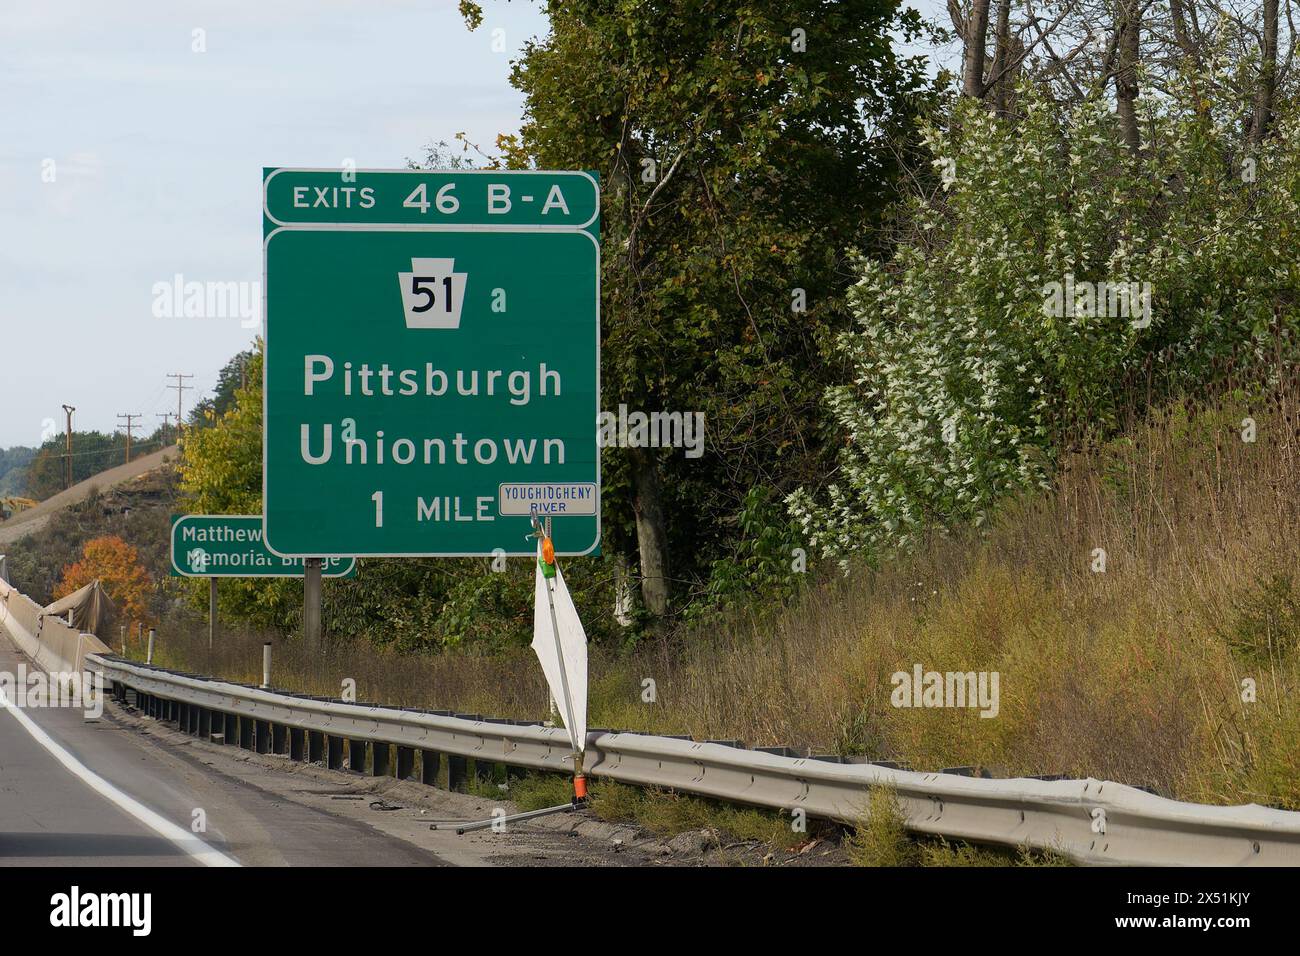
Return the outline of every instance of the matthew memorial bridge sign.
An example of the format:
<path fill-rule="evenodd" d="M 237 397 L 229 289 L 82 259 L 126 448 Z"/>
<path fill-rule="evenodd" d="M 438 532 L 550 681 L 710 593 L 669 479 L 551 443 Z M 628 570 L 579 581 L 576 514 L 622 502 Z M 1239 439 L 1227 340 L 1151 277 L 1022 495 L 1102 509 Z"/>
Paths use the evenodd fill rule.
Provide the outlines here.
<path fill-rule="evenodd" d="M 558 553 L 598 554 L 600 538 L 599 471 L 596 424 L 599 405 L 599 190 L 594 176 L 582 172 L 313 170 L 280 168 L 264 172 L 265 364 L 264 516 L 266 545 L 276 554 L 295 557 L 533 555 L 529 513 L 553 517 Z"/>

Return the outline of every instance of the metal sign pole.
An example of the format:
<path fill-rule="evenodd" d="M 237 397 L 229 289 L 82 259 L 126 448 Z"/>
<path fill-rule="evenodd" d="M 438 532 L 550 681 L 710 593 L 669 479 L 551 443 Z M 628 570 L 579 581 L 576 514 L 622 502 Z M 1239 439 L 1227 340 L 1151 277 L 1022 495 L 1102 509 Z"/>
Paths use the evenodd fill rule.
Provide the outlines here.
<path fill-rule="evenodd" d="M 304 612 L 303 617 L 305 646 L 311 651 L 319 651 L 321 643 L 321 582 L 322 558 L 306 558 L 305 563 L 304 592 Z"/>
<path fill-rule="evenodd" d="M 561 685 L 565 700 L 565 712 L 566 728 L 571 735 L 575 734 L 575 722 L 572 709 L 572 695 L 569 687 L 567 670 L 564 653 L 559 633 L 554 601 L 554 579 L 544 578 L 547 592 L 550 619 L 560 673 Z M 550 518 L 546 518 L 545 527 L 537 516 L 534 509 L 531 520 L 537 534 L 549 538 L 550 534 Z M 579 745 L 574 752 L 575 772 L 581 773 Z M 552 707 L 554 711 L 554 702 L 552 697 Z"/>
<path fill-rule="evenodd" d="M 209 578 L 210 583 L 209 594 L 209 635 L 208 648 L 211 653 L 214 648 L 218 616 L 218 588 L 217 577 L 213 576 Z"/>

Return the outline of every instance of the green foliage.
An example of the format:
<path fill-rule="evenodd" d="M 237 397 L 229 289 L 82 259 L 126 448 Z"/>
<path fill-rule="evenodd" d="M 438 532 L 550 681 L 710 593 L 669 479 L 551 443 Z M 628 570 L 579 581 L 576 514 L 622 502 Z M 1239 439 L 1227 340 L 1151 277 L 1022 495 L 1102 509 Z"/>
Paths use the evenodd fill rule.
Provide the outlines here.
<path fill-rule="evenodd" d="M 218 380 L 212 395 L 203 399 L 195 404 L 189 417 L 190 425 L 203 428 L 221 419 L 237 405 L 237 394 L 253 373 L 254 363 L 260 363 L 261 348 L 260 343 L 255 343 L 253 347 L 232 357 L 218 373 Z M 260 377 L 260 364 L 258 373 Z"/>
<path fill-rule="evenodd" d="M 747 492 L 738 521 L 739 536 L 730 554 L 713 562 L 703 602 L 691 606 L 687 612 L 687 618 L 695 618 L 745 602 L 760 594 L 766 602 L 789 597 L 796 592 L 806 577 L 805 572 L 795 569 L 802 538 L 795 523 L 785 512 L 780 502 L 770 488 L 756 487 Z"/>
<path fill-rule="evenodd" d="M 190 429 L 182 442 L 181 485 L 186 513 L 245 515 L 262 514 L 262 354 L 260 341 L 254 353 L 242 353 L 225 366 L 224 378 L 232 384 L 240 382 L 239 362 L 244 361 L 242 388 L 236 384 L 232 402 L 219 414 L 214 406 L 203 411 L 204 427 Z M 222 618 L 244 622 L 260 628 L 294 629 L 301 618 L 301 585 L 289 579 L 234 578 L 219 587 L 219 608 Z M 183 585 L 192 608 L 207 608 L 208 585 L 205 579 L 187 579 Z"/>
<path fill-rule="evenodd" d="M 181 469 L 183 491 L 186 495 L 190 513 L 209 514 L 261 514 L 262 485 L 262 356 L 260 349 L 248 361 L 246 386 L 236 389 L 233 404 L 222 413 L 210 408 L 205 416 L 209 427 L 189 432 L 184 441 Z"/>
<path fill-rule="evenodd" d="M 780 813 L 728 804 L 670 790 L 637 787 L 601 779 L 590 784 L 590 805 L 595 814 L 605 821 L 634 824 L 662 838 L 669 838 L 684 832 L 700 830 L 711 831 L 715 847 L 719 833 L 740 840 L 753 840 L 789 849 L 807 839 L 805 834 L 792 828 L 790 818 Z"/>
<path fill-rule="evenodd" d="M 38 449 L 20 446 L 15 447 L 0 450 L 0 496 L 22 495 L 27 485 L 27 469 Z"/>
<path fill-rule="evenodd" d="M 863 261 L 852 299 L 858 328 L 838 340 L 839 355 L 852 366 L 851 383 L 828 390 L 827 405 L 848 436 L 836 481 L 825 499 L 804 490 L 790 497 L 791 508 L 823 555 L 908 546 L 926 527 L 986 519 L 993 505 L 1010 491 L 1043 482 L 1058 452 L 1080 438 L 1111 434 L 1131 411 L 1173 394 L 1195 393 L 1233 368 L 1262 368 L 1294 358 L 1300 271 L 1294 252 L 1300 183 L 1300 134 L 1292 106 L 1258 156 L 1258 181 L 1247 181 L 1235 132 L 1176 99 L 1157 110 L 1151 120 L 1151 145 L 1136 161 L 1119 140 L 1106 104 L 1097 99 L 1066 109 L 1024 90 L 1025 116 L 1016 122 L 998 118 L 972 102 L 960 101 L 945 127 L 926 130 L 934 167 L 955 172 L 949 183 L 913 198 L 906 209 L 914 228 L 887 263 Z M 1064 316 L 1049 308 L 1049 284 L 1065 280 L 1150 283 L 1151 325 L 1101 309 Z"/>
<path fill-rule="evenodd" d="M 896 146 L 909 129 L 911 102 L 923 85 L 918 68 L 895 58 L 888 32 L 897 8 L 892 1 L 753 0 L 743 3 L 580 0 L 548 3 L 552 34 L 525 47 L 511 80 L 527 96 L 522 134 L 505 149 L 505 165 L 596 170 L 602 180 L 602 394 L 607 408 L 706 413 L 708 441 L 704 458 L 659 453 L 673 579 L 690 582 L 707 578 L 713 561 L 734 548 L 748 490 L 769 485 L 781 496 L 820 475 L 826 463 L 819 396 L 841 367 L 827 355 L 833 332 L 847 326 L 845 248 L 872 230 L 891 195 Z M 605 452 L 605 547 L 633 554 L 636 542 L 626 451 Z M 794 28 L 807 31 L 806 50 L 794 50 Z M 798 288 L 806 299 L 806 311 L 794 310 Z"/>
<path fill-rule="evenodd" d="M 915 866 L 920 863 L 919 849 L 910 839 L 905 828 L 905 821 L 894 790 L 878 786 L 870 791 L 867 808 L 848 843 L 850 861 L 856 866 L 877 867 Z"/>
<path fill-rule="evenodd" d="M 1233 603 L 1233 617 L 1224 639 L 1228 646 L 1247 663 L 1254 665 L 1267 665 L 1284 658 L 1300 646 L 1300 595 L 1296 590 L 1293 572 L 1288 569 L 1276 571 L 1257 583 Z"/>
<path fill-rule="evenodd" d="M 360 562 L 357 578 L 329 582 L 324 594 L 325 621 L 330 632 L 365 638 L 378 645 L 391 645 L 402 651 L 458 648 L 479 654 L 527 647 L 533 636 L 534 562 L 530 559 L 509 559 L 505 571 L 493 571 L 489 559 L 368 559 Z M 616 628 L 608 611 L 613 605 L 612 579 L 603 559 L 581 558 L 563 562 L 565 580 L 584 621 L 589 640 L 606 641 Z"/>

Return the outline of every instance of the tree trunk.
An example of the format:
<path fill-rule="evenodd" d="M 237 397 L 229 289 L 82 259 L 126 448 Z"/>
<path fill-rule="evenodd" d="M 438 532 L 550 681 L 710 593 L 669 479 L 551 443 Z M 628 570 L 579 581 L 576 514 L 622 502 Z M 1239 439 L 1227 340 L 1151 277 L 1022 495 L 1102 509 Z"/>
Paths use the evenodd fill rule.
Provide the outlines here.
<path fill-rule="evenodd" d="M 1195 59 L 1195 54 L 1186 22 L 1186 16 L 1183 5 L 1183 0 L 1170 0 L 1170 11 L 1175 44 L 1185 56 Z"/>
<path fill-rule="evenodd" d="M 964 95 L 982 99 L 984 95 L 984 74 L 986 54 L 986 37 L 989 19 L 989 0 L 974 0 L 970 16 L 966 19 L 966 33 L 964 37 L 963 88 Z"/>
<path fill-rule="evenodd" d="M 1267 134 L 1272 122 L 1273 102 L 1276 84 L 1278 19 L 1279 15 L 1278 0 L 1263 0 L 1263 47 L 1261 51 L 1261 67 L 1250 137 L 1251 145 L 1259 146 Z"/>
<path fill-rule="evenodd" d="M 1140 150 L 1140 134 L 1136 109 L 1136 100 L 1139 92 L 1136 72 L 1140 53 L 1140 15 L 1139 0 L 1124 0 L 1120 14 L 1121 20 L 1118 26 L 1118 64 L 1115 77 L 1118 114 L 1122 138 L 1131 151 L 1136 155 Z"/>
<path fill-rule="evenodd" d="M 991 72 L 994 84 L 994 105 L 997 115 L 1004 117 L 1008 115 L 1010 102 L 1011 73 L 1006 69 L 1012 55 L 1009 19 L 1012 0 L 1000 0 L 995 35 L 995 50 Z"/>
<path fill-rule="evenodd" d="M 648 612 L 655 618 L 662 618 L 667 614 L 670 594 L 669 557 L 665 514 L 663 509 L 661 485 L 656 458 L 650 449 L 630 448 L 631 477 L 640 562 L 642 599 Z"/>

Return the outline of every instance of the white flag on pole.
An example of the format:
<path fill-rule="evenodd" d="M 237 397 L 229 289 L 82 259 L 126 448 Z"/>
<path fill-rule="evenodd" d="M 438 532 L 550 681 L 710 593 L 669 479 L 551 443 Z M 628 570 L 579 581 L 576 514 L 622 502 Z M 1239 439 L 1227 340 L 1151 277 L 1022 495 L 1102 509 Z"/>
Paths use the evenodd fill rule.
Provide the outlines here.
<path fill-rule="evenodd" d="M 535 584 L 534 637 L 531 646 L 537 655 L 575 752 L 585 751 L 588 677 L 587 640 L 582 625 L 557 564 L 546 562 L 543 553 L 543 542 L 539 539 Z"/>

